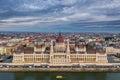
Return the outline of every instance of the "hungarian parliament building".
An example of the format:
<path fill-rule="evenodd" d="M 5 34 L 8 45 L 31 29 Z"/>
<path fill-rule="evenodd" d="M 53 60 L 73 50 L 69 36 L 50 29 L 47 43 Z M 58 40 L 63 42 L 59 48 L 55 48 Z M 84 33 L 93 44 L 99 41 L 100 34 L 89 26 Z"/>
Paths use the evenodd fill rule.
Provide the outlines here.
<path fill-rule="evenodd" d="M 13 63 L 31 63 L 41 65 L 41 64 L 54 65 L 69 65 L 89 63 L 108 63 L 107 56 L 107 55 L 106 51 L 102 48 L 96 48 L 93 46 L 94 47 L 88 46 L 88 44 L 87 43 L 83 41 L 78 41 L 80 40 L 73 42 L 75 41 L 70 41 L 70 39 L 67 39 L 63 38 L 61 34 L 59 34 L 59 36 L 55 39 L 48 40 L 44 41 L 41 40 L 37 41 L 34 42 L 34 46 L 30 47 L 32 46 L 22 47 L 18 48 L 13 54 Z"/>

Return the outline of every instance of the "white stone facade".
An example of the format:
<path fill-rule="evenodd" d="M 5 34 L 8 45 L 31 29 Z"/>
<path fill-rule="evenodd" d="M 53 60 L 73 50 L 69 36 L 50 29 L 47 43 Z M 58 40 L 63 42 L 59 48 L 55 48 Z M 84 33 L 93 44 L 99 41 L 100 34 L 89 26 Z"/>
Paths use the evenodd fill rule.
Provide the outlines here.
<path fill-rule="evenodd" d="M 34 48 L 34 52 L 33 54 L 26 54 L 22 53 L 18 54 L 14 53 L 13 56 L 13 63 L 40 63 L 38 64 L 45 63 L 51 65 L 65 65 L 74 64 L 93 63 L 106 63 L 108 62 L 107 58 L 107 54 L 106 53 L 104 54 L 97 53 L 95 54 L 88 54 L 86 51 L 86 47 L 85 47 L 81 49 L 80 49 L 76 47 L 75 50 L 76 50 L 74 54 L 71 54 L 70 51 L 69 40 L 65 40 L 67 41 L 67 44 L 63 43 L 59 44 L 60 43 L 55 43 L 57 44 L 53 45 L 53 40 L 51 40 L 50 51 L 50 53 L 49 54 L 45 54 L 44 51 L 45 51 L 45 47 L 38 49 Z M 39 54 L 34 53 L 36 52 L 43 52 Z M 82 52 L 83 54 L 78 53 L 78 52 Z"/>

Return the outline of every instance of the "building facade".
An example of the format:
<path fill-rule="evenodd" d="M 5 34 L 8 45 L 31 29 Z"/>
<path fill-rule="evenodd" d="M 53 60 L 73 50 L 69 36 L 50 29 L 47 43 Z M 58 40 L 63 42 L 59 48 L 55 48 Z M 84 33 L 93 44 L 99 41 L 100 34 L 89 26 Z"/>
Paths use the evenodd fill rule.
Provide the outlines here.
<path fill-rule="evenodd" d="M 37 64 L 41 65 L 39 64 L 57 65 L 71 65 L 85 63 L 106 63 L 108 62 L 107 57 L 107 56 L 106 52 L 100 50 L 92 49 L 87 49 L 87 48 L 86 44 L 82 42 L 82 43 L 78 41 L 79 42 L 72 43 L 72 47 L 69 39 L 63 39 L 60 33 L 59 36 L 57 39 L 50 40 L 50 45 L 49 45 L 42 41 L 43 42 L 35 42 L 35 46 L 33 47 L 26 47 L 16 51 L 16 52 L 13 53 L 13 63 L 32 63 Z"/>

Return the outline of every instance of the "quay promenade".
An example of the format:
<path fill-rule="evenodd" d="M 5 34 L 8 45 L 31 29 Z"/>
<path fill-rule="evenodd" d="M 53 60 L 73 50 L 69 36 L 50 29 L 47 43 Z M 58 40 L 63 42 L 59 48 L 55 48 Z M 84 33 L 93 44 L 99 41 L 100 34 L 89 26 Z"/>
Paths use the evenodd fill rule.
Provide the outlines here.
<path fill-rule="evenodd" d="M 30 71 L 43 72 L 120 72 L 120 68 L 1 68 L 0 71 L 3 72 L 26 72 Z"/>

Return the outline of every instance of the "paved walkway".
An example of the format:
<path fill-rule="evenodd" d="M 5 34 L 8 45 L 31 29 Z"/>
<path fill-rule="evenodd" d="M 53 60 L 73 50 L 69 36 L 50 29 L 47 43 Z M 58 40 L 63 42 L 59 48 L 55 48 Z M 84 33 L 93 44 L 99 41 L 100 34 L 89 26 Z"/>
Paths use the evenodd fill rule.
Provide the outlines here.
<path fill-rule="evenodd" d="M 120 72 L 120 68 L 3 68 L 1 69 L 0 70 L 0 71 L 9 72 L 13 71 L 15 72 L 22 71 L 20 72 L 29 71 L 36 71 L 49 72 Z"/>

